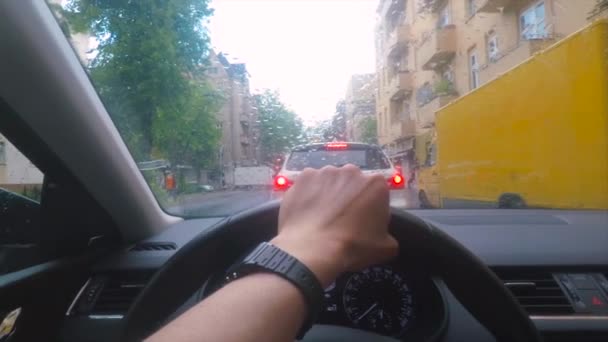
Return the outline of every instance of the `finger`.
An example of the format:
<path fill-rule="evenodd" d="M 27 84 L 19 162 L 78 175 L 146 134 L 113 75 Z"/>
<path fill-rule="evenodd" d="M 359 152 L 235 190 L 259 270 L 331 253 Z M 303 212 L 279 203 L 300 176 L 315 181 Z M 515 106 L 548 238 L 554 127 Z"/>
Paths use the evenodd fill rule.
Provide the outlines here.
<path fill-rule="evenodd" d="M 361 174 L 361 172 L 360 168 L 354 165 L 349 163 L 341 167 L 341 169 L 345 172 L 349 174 Z"/>

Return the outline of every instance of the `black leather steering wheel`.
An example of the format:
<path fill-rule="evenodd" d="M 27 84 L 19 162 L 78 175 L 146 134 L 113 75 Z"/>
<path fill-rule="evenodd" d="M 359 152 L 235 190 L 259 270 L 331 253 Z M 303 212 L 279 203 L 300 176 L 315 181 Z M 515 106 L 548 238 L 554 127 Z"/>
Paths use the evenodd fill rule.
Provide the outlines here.
<path fill-rule="evenodd" d="M 279 202 L 272 202 L 225 219 L 212 228 L 200 234 L 177 251 L 152 278 L 136 299 L 125 319 L 123 341 L 140 341 L 160 327 L 188 298 L 194 294 L 211 275 L 224 271 L 241 256 L 260 242 L 269 240 L 276 234 L 279 206 Z M 509 291 L 490 269 L 478 258 L 457 241 L 427 222 L 404 211 L 392 210 L 389 229 L 399 243 L 401 256 L 417 259 L 429 273 L 441 277 L 452 293 L 468 311 L 500 341 L 535 342 L 542 341 L 534 324 Z M 340 336 L 352 341 L 396 341 L 372 333 L 341 327 L 323 326 L 314 328 L 305 338 L 311 337 L 318 341 L 325 335 Z"/>

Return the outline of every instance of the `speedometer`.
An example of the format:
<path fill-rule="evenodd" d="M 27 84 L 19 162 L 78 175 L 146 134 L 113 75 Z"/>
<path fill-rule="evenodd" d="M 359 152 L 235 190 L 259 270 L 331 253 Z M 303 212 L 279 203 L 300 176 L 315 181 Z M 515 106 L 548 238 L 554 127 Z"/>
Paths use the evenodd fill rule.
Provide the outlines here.
<path fill-rule="evenodd" d="M 414 318 L 413 296 L 404 274 L 388 266 L 375 266 L 353 274 L 349 277 L 343 292 L 343 302 L 345 311 L 348 317 L 356 327 L 386 335 L 399 336 L 405 332 Z"/>

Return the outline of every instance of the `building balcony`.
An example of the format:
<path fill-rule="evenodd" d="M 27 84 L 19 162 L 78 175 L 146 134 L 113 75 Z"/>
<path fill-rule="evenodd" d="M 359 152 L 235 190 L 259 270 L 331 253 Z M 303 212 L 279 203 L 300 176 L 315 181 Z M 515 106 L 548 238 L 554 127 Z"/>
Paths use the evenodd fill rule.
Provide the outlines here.
<path fill-rule="evenodd" d="M 427 34 L 418 50 L 418 59 L 422 64 L 422 70 L 434 70 L 443 65 L 448 64 L 455 55 L 457 46 L 456 35 L 456 26 L 452 25 L 449 25 L 443 28 L 437 29 Z"/>
<path fill-rule="evenodd" d="M 404 98 L 408 96 L 412 93 L 413 87 L 413 74 L 409 72 L 398 72 L 389 82 L 387 89 L 387 94 L 391 100 L 396 101 Z"/>
<path fill-rule="evenodd" d="M 416 133 L 416 126 L 415 121 L 409 119 L 405 119 L 405 120 L 398 122 L 393 123 L 391 126 L 390 141 L 394 141 L 412 137 L 414 137 Z"/>
<path fill-rule="evenodd" d="M 501 12 L 506 8 L 511 5 L 516 1 L 514 0 L 484 0 L 481 4 L 479 8 L 478 7 L 477 12 L 488 13 L 497 13 Z"/>
<path fill-rule="evenodd" d="M 549 39 L 521 40 L 516 47 L 501 53 L 480 69 L 480 81 L 482 85 L 503 74 L 516 66 L 536 53 L 555 43 L 555 39 L 548 38 Z"/>
<path fill-rule="evenodd" d="M 386 43 L 387 49 L 387 57 L 393 58 L 399 55 L 407 50 L 407 46 L 411 39 L 411 29 L 410 25 L 406 24 L 401 24 L 394 29 L 387 39 Z"/>
<path fill-rule="evenodd" d="M 423 12 L 428 11 L 434 13 L 438 12 L 438 10 L 449 0 L 416 0 L 418 4 L 417 5 L 419 9 L 420 12 Z"/>
<path fill-rule="evenodd" d="M 457 97 L 453 95 L 441 95 L 436 97 L 432 100 L 424 105 L 418 108 L 417 112 L 418 120 L 418 127 L 423 129 L 433 127 L 435 122 L 435 115 L 438 110 L 448 104 Z"/>

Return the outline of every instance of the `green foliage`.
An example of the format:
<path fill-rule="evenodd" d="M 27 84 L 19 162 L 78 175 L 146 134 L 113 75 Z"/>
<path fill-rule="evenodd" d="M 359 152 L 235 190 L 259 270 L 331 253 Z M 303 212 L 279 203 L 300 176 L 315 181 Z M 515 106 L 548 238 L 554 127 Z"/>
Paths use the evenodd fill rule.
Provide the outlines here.
<path fill-rule="evenodd" d="M 184 186 L 180 189 L 179 190 L 180 194 L 191 194 L 198 193 L 202 192 L 202 189 L 197 185 L 199 184 L 187 183 L 183 185 Z"/>
<path fill-rule="evenodd" d="M 377 121 L 375 117 L 366 117 L 360 121 L 358 126 L 361 132 L 361 141 L 365 143 L 374 144 L 378 144 L 377 135 Z"/>
<path fill-rule="evenodd" d="M 313 126 L 305 128 L 304 133 L 307 143 L 316 143 L 325 142 L 329 140 L 327 139 L 331 133 L 331 120 L 325 120 L 320 122 Z M 330 139 L 331 142 L 334 139 Z"/>
<path fill-rule="evenodd" d="M 344 100 L 340 100 L 336 106 L 336 111 L 332 118 L 327 120 L 324 120 L 311 127 L 307 127 L 304 132 L 304 134 L 308 143 L 314 143 L 334 141 L 342 141 L 346 140 L 346 120 L 345 118 L 346 104 Z"/>
<path fill-rule="evenodd" d="M 155 197 L 162 207 L 168 207 L 171 203 L 170 196 L 166 189 L 164 189 L 159 180 L 156 174 L 157 171 L 142 171 L 144 177 Z"/>
<path fill-rule="evenodd" d="M 448 95 L 455 94 L 455 89 L 453 83 L 447 79 L 443 78 L 437 82 L 434 86 L 434 90 L 435 94 L 440 95 Z"/>
<path fill-rule="evenodd" d="M 209 53 L 209 38 L 203 23 L 214 12 L 208 6 L 208 0 L 136 1 L 92 0 L 71 0 L 61 11 L 61 15 L 67 22 L 71 32 L 83 32 L 95 37 L 99 44 L 96 50 L 96 55 L 88 67 L 92 79 L 117 127 L 136 160 L 146 160 L 154 152 L 176 164 L 186 164 L 203 168 L 211 162 L 210 156 L 215 155 L 220 134 L 215 121 L 215 114 L 220 106 L 219 97 L 205 81 L 204 71 Z"/>
<path fill-rule="evenodd" d="M 254 95 L 254 99 L 258 112 L 260 123 L 260 143 L 264 160 L 270 162 L 287 151 L 294 146 L 305 142 L 303 131 L 303 125 L 301 119 L 292 111 L 287 108 L 281 101 L 279 95 L 276 91 L 265 90 L 263 93 Z"/>
<path fill-rule="evenodd" d="M 152 119 L 152 138 L 156 146 L 167 155 L 173 164 L 186 164 L 198 169 L 210 167 L 215 161 L 217 146 L 220 139 L 220 132 L 217 128 L 215 116 L 207 114 L 217 112 L 220 107 L 219 97 L 210 87 L 198 85 L 189 90 L 193 93 L 180 99 L 187 102 L 182 104 L 176 103 L 176 107 L 167 109 L 159 108 Z"/>
<path fill-rule="evenodd" d="M 23 196 L 28 198 L 37 202 L 40 202 L 41 198 L 42 191 L 41 186 L 24 186 L 20 194 Z"/>

